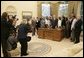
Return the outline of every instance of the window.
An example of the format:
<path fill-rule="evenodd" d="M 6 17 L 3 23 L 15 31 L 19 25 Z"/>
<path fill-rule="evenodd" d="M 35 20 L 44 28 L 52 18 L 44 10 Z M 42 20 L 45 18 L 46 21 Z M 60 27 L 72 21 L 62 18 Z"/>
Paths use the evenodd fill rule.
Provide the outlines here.
<path fill-rule="evenodd" d="M 61 15 L 67 16 L 68 12 L 68 6 L 67 2 L 63 2 L 65 1 L 61 2 L 61 4 L 59 6 L 58 16 L 63 16 Z"/>
<path fill-rule="evenodd" d="M 44 16 L 50 16 L 50 4 L 42 4 L 42 16 L 46 17 Z"/>

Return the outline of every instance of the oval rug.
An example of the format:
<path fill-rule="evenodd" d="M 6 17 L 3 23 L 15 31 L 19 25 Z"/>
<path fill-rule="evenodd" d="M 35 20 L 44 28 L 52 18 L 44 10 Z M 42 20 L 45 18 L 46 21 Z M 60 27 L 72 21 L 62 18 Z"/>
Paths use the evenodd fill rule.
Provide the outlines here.
<path fill-rule="evenodd" d="M 50 52 L 51 48 L 51 46 L 45 43 L 37 42 L 32 42 L 28 43 L 28 51 L 26 51 L 30 54 L 25 57 L 34 57 L 34 56 L 38 57 L 46 54 Z M 20 49 L 21 47 L 20 46 L 14 50 L 10 51 L 12 57 L 20 57 Z"/>
<path fill-rule="evenodd" d="M 51 46 L 45 43 L 37 42 L 32 42 L 28 44 L 28 49 L 29 55 L 37 56 L 37 55 L 41 56 L 46 54 L 46 53 L 50 52 L 51 48 Z"/>

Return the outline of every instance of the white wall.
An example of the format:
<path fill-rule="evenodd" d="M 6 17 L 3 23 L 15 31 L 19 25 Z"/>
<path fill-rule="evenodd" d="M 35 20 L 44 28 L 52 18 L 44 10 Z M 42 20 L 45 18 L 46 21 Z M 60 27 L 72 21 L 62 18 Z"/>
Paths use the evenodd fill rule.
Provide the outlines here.
<path fill-rule="evenodd" d="M 22 18 L 22 11 L 32 11 L 32 15 L 33 17 L 37 17 L 37 1 L 1 1 L 1 14 L 7 10 L 5 9 L 9 6 L 14 6 L 16 9 L 18 18 L 20 19 L 18 23 L 19 24 L 21 22 Z"/>

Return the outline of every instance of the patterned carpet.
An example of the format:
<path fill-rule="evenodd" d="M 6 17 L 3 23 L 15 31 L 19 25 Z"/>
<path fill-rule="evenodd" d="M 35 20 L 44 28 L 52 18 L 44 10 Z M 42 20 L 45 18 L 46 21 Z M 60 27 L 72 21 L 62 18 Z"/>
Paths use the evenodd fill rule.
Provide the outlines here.
<path fill-rule="evenodd" d="M 28 43 L 28 51 L 26 51 L 30 54 L 28 55 L 26 56 L 28 57 L 41 56 L 47 54 L 49 51 L 50 53 L 51 47 L 51 46 L 47 44 L 38 42 L 30 42 L 32 43 Z M 10 51 L 10 52 L 12 56 L 13 57 L 17 57 L 19 55 L 20 57 L 20 47 L 19 47 L 14 50 Z"/>
<path fill-rule="evenodd" d="M 22 57 L 41 57 L 39 56 L 44 57 L 63 57 L 64 56 L 65 57 L 64 53 L 65 54 L 64 52 L 61 51 L 64 50 L 64 49 L 69 47 L 75 44 L 72 42 L 71 43 L 69 37 L 68 39 L 64 38 L 61 42 L 53 41 L 45 39 L 39 39 L 38 36 L 33 36 L 31 41 L 28 43 L 28 46 L 29 50 L 28 48 L 29 55 L 25 56 Z M 11 51 L 12 57 L 21 57 L 20 54 L 20 45 L 18 42 L 18 48 L 16 49 Z M 1 46 L 1 57 L 3 57 L 2 48 Z M 77 56 L 79 57 L 83 57 L 83 54 L 80 53 L 81 54 Z M 83 42 L 83 37 L 80 37 L 80 41 Z M 32 36 L 32 34 L 27 34 L 30 35 Z M 82 35 L 83 35 L 83 34 L 82 33 Z M 61 54 L 60 55 L 60 53 L 61 53 Z"/>
<path fill-rule="evenodd" d="M 51 48 L 51 46 L 47 44 L 38 42 L 31 42 L 33 43 L 29 43 L 28 52 L 29 50 L 29 55 L 33 56 L 37 56 L 37 55 L 41 56 L 49 52 L 50 52 Z"/>

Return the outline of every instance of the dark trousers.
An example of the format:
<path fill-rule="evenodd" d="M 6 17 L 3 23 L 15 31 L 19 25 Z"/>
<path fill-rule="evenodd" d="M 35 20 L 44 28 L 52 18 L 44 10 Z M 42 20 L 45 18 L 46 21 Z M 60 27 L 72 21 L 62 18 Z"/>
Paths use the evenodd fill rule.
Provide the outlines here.
<path fill-rule="evenodd" d="M 63 36 L 66 37 L 66 29 L 63 29 Z"/>
<path fill-rule="evenodd" d="M 32 36 L 35 35 L 35 28 L 33 26 L 32 31 Z"/>
<path fill-rule="evenodd" d="M 65 33 L 65 37 L 68 38 L 70 37 L 70 34 L 71 30 L 67 30 L 66 28 Z"/>
<path fill-rule="evenodd" d="M 3 57 L 11 57 L 11 55 L 8 51 L 8 49 L 7 51 L 8 46 L 7 42 L 8 36 L 5 35 L 4 37 L 1 37 L 1 41 L 2 47 Z"/>
<path fill-rule="evenodd" d="M 36 26 L 36 30 L 38 30 L 38 28 L 40 27 Z"/>
<path fill-rule="evenodd" d="M 38 27 L 36 27 L 36 30 L 38 30 Z"/>
<path fill-rule="evenodd" d="M 72 29 L 71 34 L 71 41 L 75 42 L 73 41 L 75 41 L 75 31 L 76 30 Z"/>
<path fill-rule="evenodd" d="M 19 39 L 19 41 L 21 45 L 21 55 L 23 55 L 27 53 L 27 41 L 24 37 L 24 39 Z"/>
<path fill-rule="evenodd" d="M 52 26 L 53 29 L 55 29 L 55 26 Z"/>
<path fill-rule="evenodd" d="M 77 32 L 75 32 L 75 43 L 81 42 L 80 41 L 80 35 L 81 31 Z"/>

